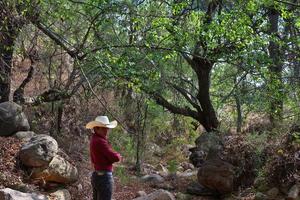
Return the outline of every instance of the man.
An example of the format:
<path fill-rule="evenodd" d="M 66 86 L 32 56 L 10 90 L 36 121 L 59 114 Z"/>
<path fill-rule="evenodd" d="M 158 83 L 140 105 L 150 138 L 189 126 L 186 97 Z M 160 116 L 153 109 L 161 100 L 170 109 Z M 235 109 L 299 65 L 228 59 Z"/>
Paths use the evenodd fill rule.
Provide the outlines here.
<path fill-rule="evenodd" d="M 113 163 L 121 160 L 120 154 L 112 150 L 111 146 L 108 142 L 108 134 L 111 129 L 117 127 L 117 121 L 109 122 L 108 116 L 99 116 L 93 121 L 89 122 L 86 126 L 87 129 L 93 129 L 93 134 L 90 141 L 90 154 L 91 160 L 94 170 L 91 179 L 93 190 L 93 200 L 111 200 L 113 191 L 113 178 L 112 174 L 113 170 Z"/>

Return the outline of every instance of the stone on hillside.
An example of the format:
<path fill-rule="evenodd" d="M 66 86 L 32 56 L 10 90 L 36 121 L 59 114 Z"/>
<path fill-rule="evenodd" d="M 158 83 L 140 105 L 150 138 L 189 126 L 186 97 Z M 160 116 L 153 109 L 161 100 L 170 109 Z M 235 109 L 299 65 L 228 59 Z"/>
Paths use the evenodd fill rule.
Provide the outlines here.
<path fill-rule="evenodd" d="M 177 173 L 177 176 L 180 177 L 185 177 L 183 178 L 191 177 L 197 175 L 198 171 L 197 173 L 197 170 L 191 171 L 193 170 L 186 170 L 186 171 L 181 173 Z"/>
<path fill-rule="evenodd" d="M 176 200 L 191 200 L 192 198 L 192 196 L 188 194 L 180 193 L 180 192 L 176 194 Z"/>
<path fill-rule="evenodd" d="M 141 180 L 144 182 L 157 183 L 159 183 L 164 182 L 164 178 L 157 174 L 148 174 L 150 175 L 146 175 L 142 177 L 141 176 Z"/>
<path fill-rule="evenodd" d="M 0 103 L 0 136 L 10 136 L 19 131 L 28 131 L 30 128 L 27 118 L 23 112 L 22 111 L 22 107 L 19 105 L 13 102 L 2 102 L 4 103 Z"/>
<path fill-rule="evenodd" d="M 47 166 L 49 163 L 51 161 L 58 151 L 58 145 L 56 140 L 50 136 L 42 134 L 38 135 L 36 135 L 31 138 L 28 142 L 23 145 L 20 151 L 20 159 L 24 165 L 31 167 L 40 167 Z"/>
<path fill-rule="evenodd" d="M 218 133 L 212 132 L 207 132 L 202 134 L 196 139 L 195 144 L 196 142 L 196 147 L 190 149 L 191 153 L 190 157 L 190 161 L 195 167 L 199 167 L 204 163 L 206 159 L 213 158 L 217 157 L 221 152 L 223 148 L 223 141 L 221 137 Z"/>
<path fill-rule="evenodd" d="M 184 171 L 188 170 L 189 169 L 193 170 L 194 169 L 194 165 L 190 163 L 186 162 L 182 162 L 184 163 L 181 163 L 182 168 L 183 166 Z"/>
<path fill-rule="evenodd" d="M 299 191 L 300 193 L 299 189 L 299 185 L 295 184 L 295 185 L 291 187 L 288 193 L 288 195 L 287 200 L 298 200 L 299 198 Z"/>
<path fill-rule="evenodd" d="M 258 200 L 267 200 L 268 199 L 267 195 L 264 194 L 260 192 L 258 192 L 255 194 L 255 198 L 253 199 Z"/>
<path fill-rule="evenodd" d="M 17 132 L 15 135 L 14 133 L 14 137 L 15 137 L 23 141 L 28 142 L 34 135 L 35 137 L 35 133 L 31 131 L 21 131 Z"/>
<path fill-rule="evenodd" d="M 138 191 L 136 195 L 136 197 L 148 196 L 146 195 L 148 194 L 144 191 Z"/>
<path fill-rule="evenodd" d="M 186 190 L 187 193 L 192 195 L 203 196 L 212 196 L 216 193 L 215 192 L 210 190 L 206 188 L 205 188 L 198 183 L 194 182 L 193 182 L 189 184 Z"/>
<path fill-rule="evenodd" d="M 70 200 L 72 199 L 71 196 L 70 192 L 68 190 L 64 189 L 60 190 L 59 190 L 55 192 L 50 194 L 51 197 L 55 197 L 55 200 Z"/>
<path fill-rule="evenodd" d="M 159 190 L 155 191 L 145 196 L 143 196 L 133 199 L 134 200 L 175 200 L 175 198 L 170 192 L 163 190 Z"/>
<path fill-rule="evenodd" d="M 25 193 L 10 189 L 11 188 L 0 189 L 0 200 L 48 200 L 48 199 L 45 195 L 33 193 Z"/>
<path fill-rule="evenodd" d="M 150 154 L 152 154 L 156 156 L 162 156 L 163 152 L 161 148 L 161 147 L 154 143 L 149 143 L 151 144 L 148 144 L 147 148 L 147 152 Z"/>
<path fill-rule="evenodd" d="M 269 199 L 274 199 L 278 196 L 279 192 L 279 189 L 275 187 L 273 188 L 272 188 L 266 192 L 267 195 Z"/>
<path fill-rule="evenodd" d="M 232 192 L 233 188 L 234 171 L 232 165 L 226 162 L 219 159 L 211 159 L 213 160 L 208 160 L 199 168 L 198 175 L 198 180 L 199 184 L 207 188 L 220 193 L 220 194 L 224 194 Z"/>
<path fill-rule="evenodd" d="M 32 169 L 32 173 L 31 178 L 41 180 L 43 180 L 47 182 L 53 182 L 67 184 L 73 183 L 77 181 L 78 179 L 78 172 L 77 168 L 60 156 L 56 155 L 49 164 L 49 166 L 48 167 L 34 168 Z"/>

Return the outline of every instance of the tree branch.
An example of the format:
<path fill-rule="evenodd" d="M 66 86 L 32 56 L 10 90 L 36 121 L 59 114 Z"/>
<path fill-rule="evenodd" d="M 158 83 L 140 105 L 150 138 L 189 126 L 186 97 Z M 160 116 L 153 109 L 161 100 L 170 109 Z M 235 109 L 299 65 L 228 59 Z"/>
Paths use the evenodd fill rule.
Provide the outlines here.
<path fill-rule="evenodd" d="M 169 110 L 171 113 L 185 115 L 183 116 L 188 116 L 193 118 L 197 120 L 199 120 L 198 114 L 199 113 L 187 107 L 183 108 L 177 107 L 172 104 L 169 102 L 159 94 L 157 93 L 152 93 L 151 95 L 152 97 L 156 102 L 158 104 Z"/>
<path fill-rule="evenodd" d="M 191 99 L 197 100 L 193 95 L 186 90 L 182 88 L 175 84 L 168 82 L 166 83 L 170 85 L 181 94 L 196 110 L 197 108 L 197 111 L 201 112 L 202 110 L 200 106 L 194 101 Z M 189 97 L 190 95 L 191 97 L 191 98 Z"/>
<path fill-rule="evenodd" d="M 43 33 L 53 40 L 56 44 L 60 46 L 73 58 L 79 57 L 78 56 L 78 51 L 75 49 L 73 49 L 69 48 L 64 40 L 65 39 L 63 39 L 49 28 L 45 26 L 45 25 L 38 21 L 32 21 L 32 23 L 38 27 Z"/>

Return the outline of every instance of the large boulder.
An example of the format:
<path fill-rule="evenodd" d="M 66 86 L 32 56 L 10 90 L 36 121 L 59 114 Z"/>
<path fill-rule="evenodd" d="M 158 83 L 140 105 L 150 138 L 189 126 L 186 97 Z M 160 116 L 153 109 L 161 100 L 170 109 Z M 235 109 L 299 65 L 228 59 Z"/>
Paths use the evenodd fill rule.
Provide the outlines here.
<path fill-rule="evenodd" d="M 35 133 L 31 131 L 20 131 L 15 134 L 13 136 L 25 142 L 28 142 L 34 135 L 35 137 Z"/>
<path fill-rule="evenodd" d="M 145 196 L 143 196 L 133 199 L 134 200 L 175 200 L 175 197 L 169 192 L 161 189 L 156 191 L 155 191 Z"/>
<path fill-rule="evenodd" d="M 150 175 L 146 175 L 142 177 L 141 176 L 141 180 L 144 182 L 148 182 L 156 184 L 154 183 L 160 183 L 164 182 L 164 178 L 157 174 L 148 174 Z"/>
<path fill-rule="evenodd" d="M 72 199 L 71 196 L 70 192 L 68 190 L 64 189 L 60 190 L 59 190 L 50 194 L 50 196 L 55 198 L 55 200 L 70 200 Z"/>
<path fill-rule="evenodd" d="M 220 134 L 216 132 L 205 132 L 200 135 L 195 141 L 196 147 L 190 149 L 191 153 L 190 158 L 189 158 L 191 162 L 195 167 L 199 167 L 204 163 L 206 159 L 218 157 L 218 155 L 222 152 L 223 148 L 223 140 Z"/>
<path fill-rule="evenodd" d="M 213 191 L 215 191 L 221 194 L 226 194 L 232 192 L 233 188 L 234 176 L 234 170 L 232 165 L 226 162 L 219 159 L 211 159 L 213 160 L 208 160 L 199 168 L 198 173 L 197 175 L 199 184 Z"/>
<path fill-rule="evenodd" d="M 48 197 L 44 195 L 40 194 L 32 193 L 25 193 L 10 189 L 11 188 L 0 189 L 0 200 L 48 200 Z"/>
<path fill-rule="evenodd" d="M 28 121 L 25 115 L 22 111 L 22 107 L 19 105 L 13 102 L 2 102 L 4 103 L 0 103 L 0 136 L 10 136 L 19 131 L 28 131 L 30 128 Z"/>
<path fill-rule="evenodd" d="M 75 183 L 78 179 L 78 172 L 77 168 L 67 161 L 62 157 L 58 155 L 56 155 L 52 160 L 47 167 L 35 168 L 32 169 L 32 173 L 31 178 L 41 180 L 48 182 L 53 182 L 65 184 Z"/>
<path fill-rule="evenodd" d="M 20 159 L 24 165 L 31 167 L 40 167 L 47 166 L 56 154 L 57 154 L 58 150 L 58 144 L 56 140 L 50 136 L 49 135 L 39 134 L 41 135 L 36 135 L 31 138 L 28 142 L 23 145 L 20 151 Z"/>

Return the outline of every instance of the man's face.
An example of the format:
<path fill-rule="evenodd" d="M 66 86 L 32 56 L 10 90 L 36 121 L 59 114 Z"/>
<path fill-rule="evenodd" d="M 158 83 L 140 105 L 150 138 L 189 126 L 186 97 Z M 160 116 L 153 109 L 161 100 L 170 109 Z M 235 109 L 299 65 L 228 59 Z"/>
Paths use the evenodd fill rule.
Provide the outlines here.
<path fill-rule="evenodd" d="M 108 134 L 109 130 L 108 128 L 102 127 L 94 127 L 94 132 L 99 135 L 104 136 L 106 136 Z"/>

